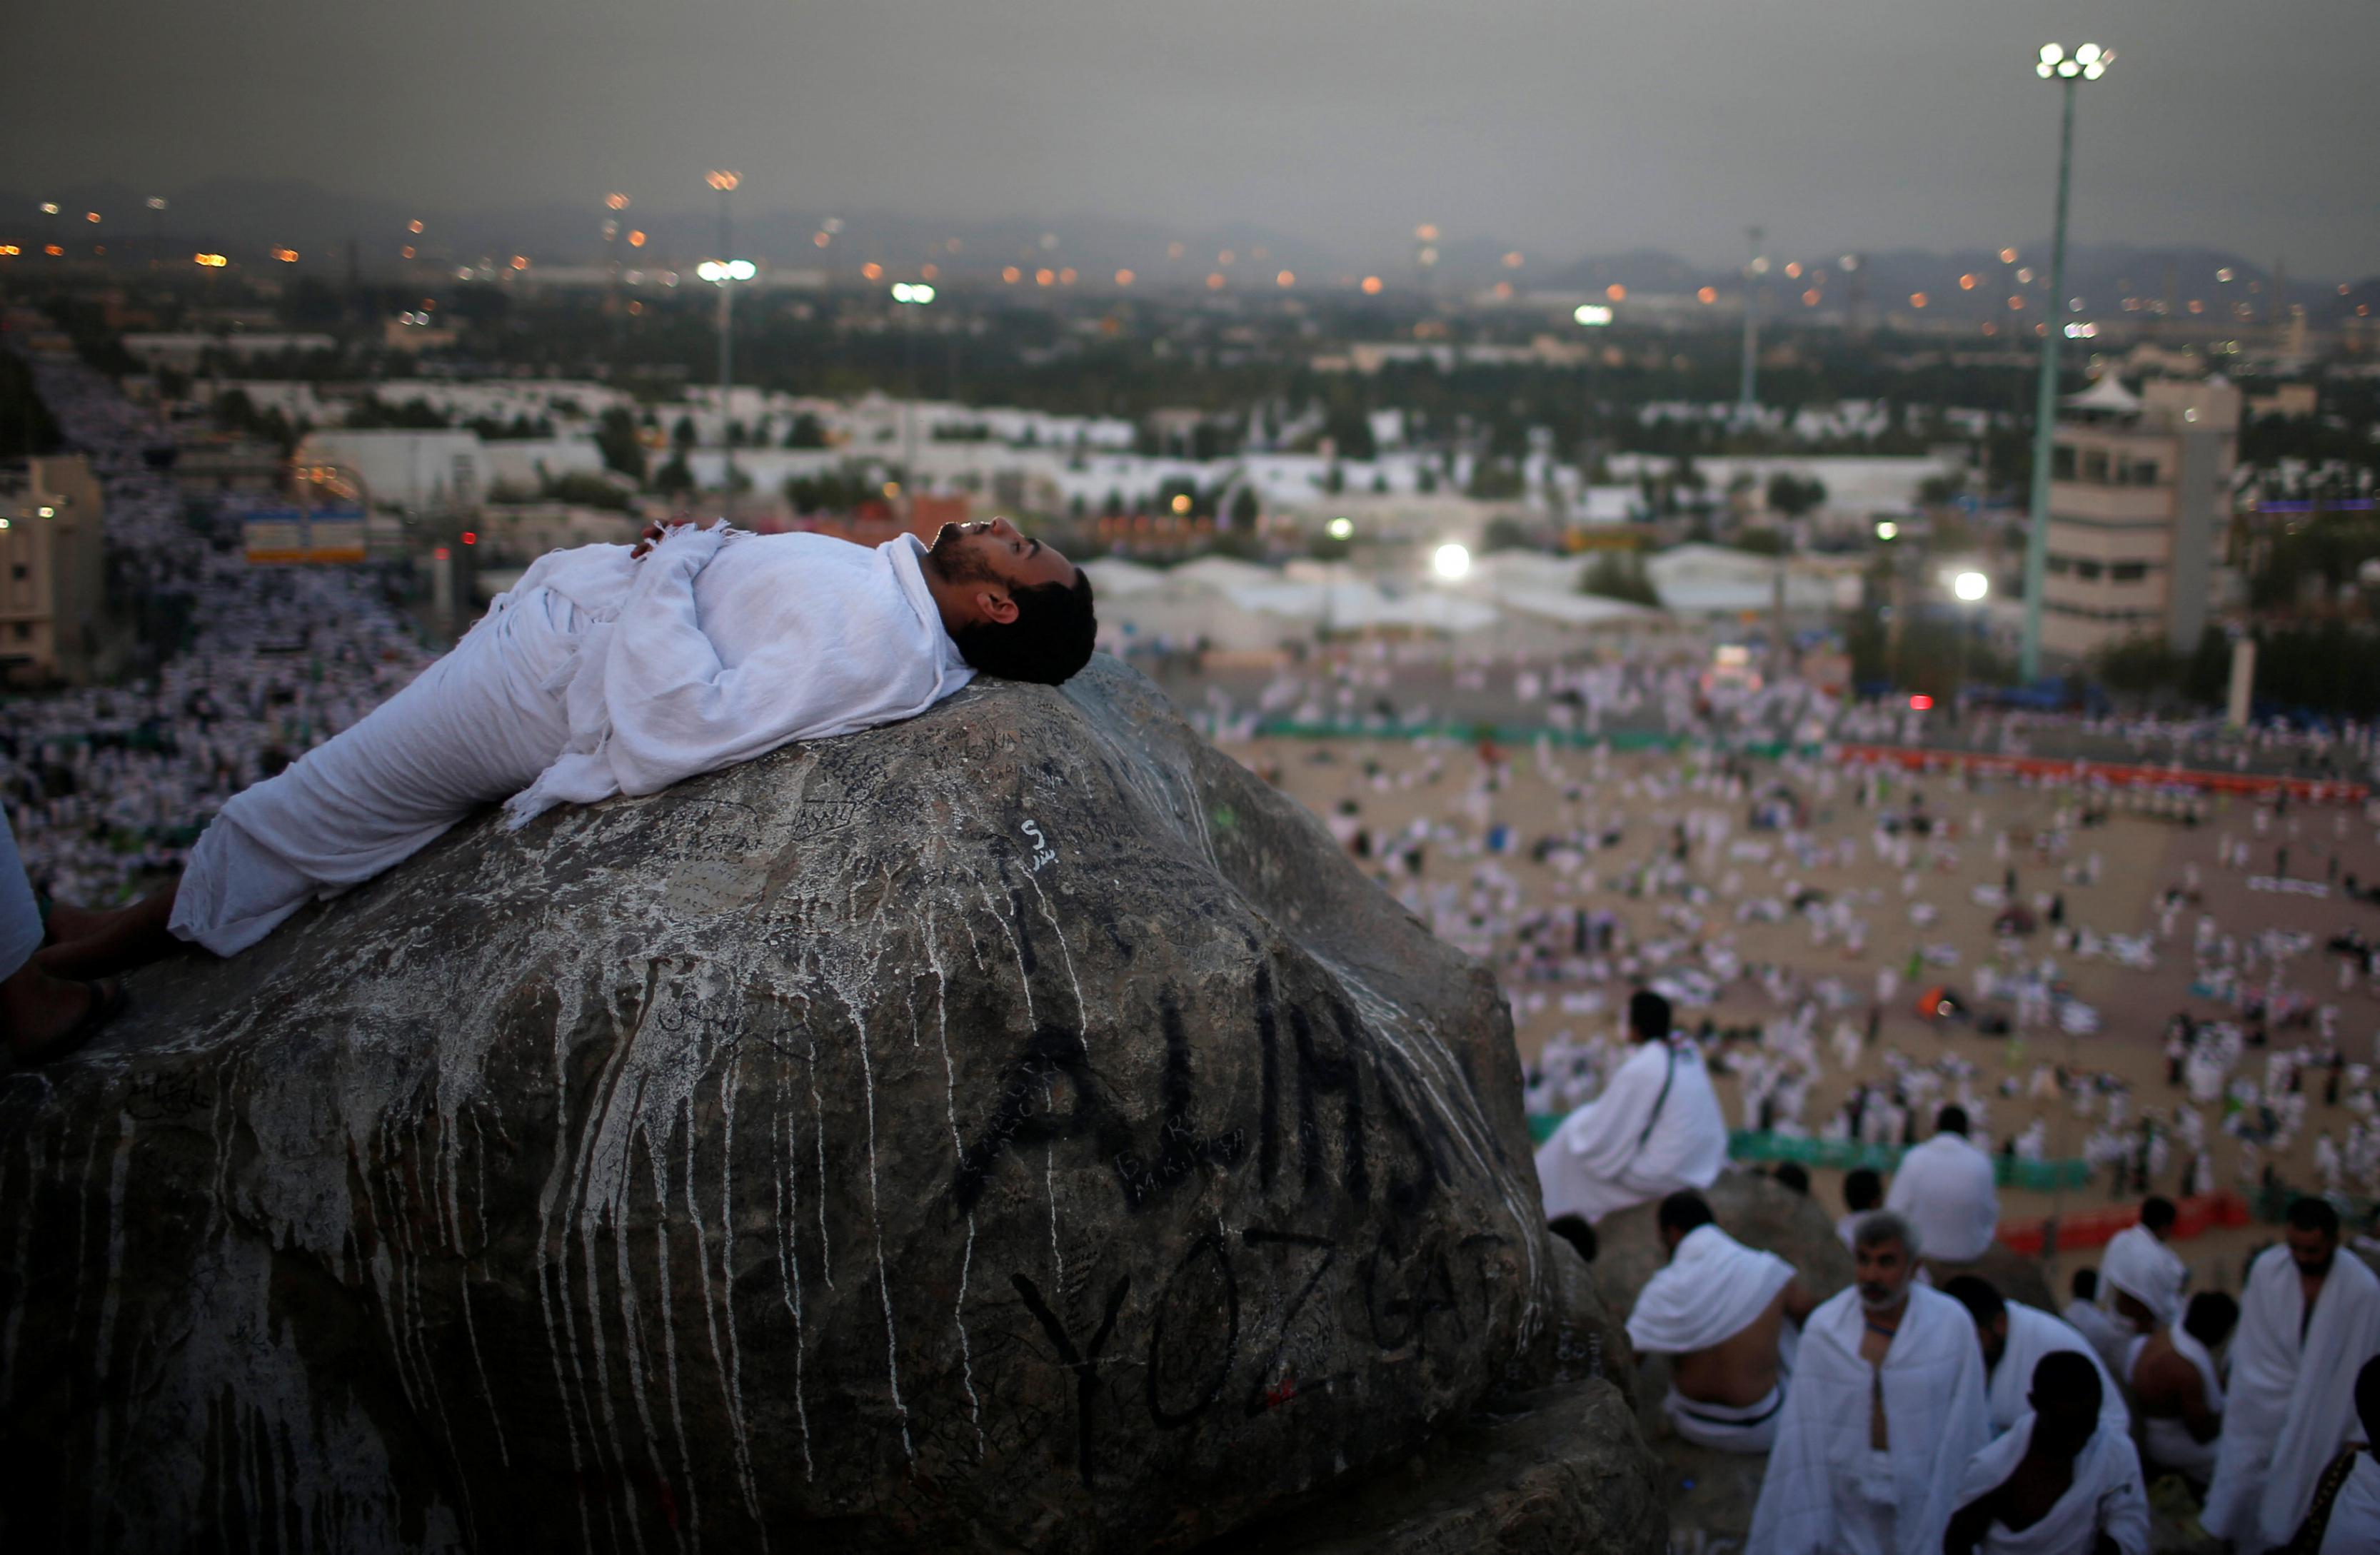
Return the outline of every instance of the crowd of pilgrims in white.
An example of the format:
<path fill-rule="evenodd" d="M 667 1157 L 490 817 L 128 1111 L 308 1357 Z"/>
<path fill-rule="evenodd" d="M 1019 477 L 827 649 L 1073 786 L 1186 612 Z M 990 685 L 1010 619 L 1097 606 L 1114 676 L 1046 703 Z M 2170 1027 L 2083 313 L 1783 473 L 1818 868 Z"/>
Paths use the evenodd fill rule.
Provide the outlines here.
<path fill-rule="evenodd" d="M 1564 749 L 1545 739 L 1516 754 L 1443 737 L 1399 771 L 1366 759 L 1361 788 L 1444 796 L 1417 820 L 1376 832 L 1356 798 L 1342 799 L 1323 817 L 1333 836 L 1439 936 L 1497 966 L 1517 1022 L 1566 1017 L 1529 1069 L 1527 1105 L 1534 1116 L 1558 1117 L 1594 1097 L 1627 1049 L 1617 1021 L 1628 990 L 1646 986 L 1669 997 L 1716 1071 L 1738 1076 L 1742 1129 L 1885 1146 L 1912 1145 L 1943 1101 L 1965 1106 L 1981 1142 L 2030 1160 L 2053 1153 L 2042 1111 L 2063 1104 L 2078 1121 L 2066 1144 L 2114 1194 L 2260 1187 L 2268 1160 L 2289 1150 L 2306 1129 L 2309 1088 L 2349 1109 L 2342 1129 L 2321 1129 L 2313 1154 L 2321 1189 L 2380 1197 L 2380 1033 L 2344 1030 L 2341 1001 L 2374 984 L 2375 947 L 2350 932 L 2324 944 L 2296 930 L 2226 931 L 2195 865 L 2157 899 L 2154 931 L 2107 932 L 2068 913 L 2065 891 L 2097 884 L 2106 864 L 2089 839 L 2116 808 L 2192 827 L 2213 824 L 2207 801 L 2188 792 L 2054 790 L 2049 823 L 2024 834 L 1992 827 L 1979 807 L 1955 821 L 1925 806 L 1926 792 L 1961 808 L 1965 779 L 1930 775 L 1920 789 L 1886 772 L 1791 755 L 1755 765 L 1694 747 L 1666 762 L 1617 764 L 1605 746 Z M 2101 1030 L 2102 1014 L 2067 987 L 2064 967 L 2092 959 L 2141 972 L 2186 957 L 2196 992 L 2231 1009 L 2232 1019 L 2174 1019 L 2166 1037 L 2172 1104 L 2146 1103 L 2124 1078 L 2078 1063 L 2035 1062 L 2026 1074 L 1991 1079 L 1958 1053 L 1922 1061 L 1877 1039 L 1876 1014 L 1936 985 L 1957 985 L 1960 1012 L 1994 1035 L 2084 1039 Z M 1743 957 L 1731 925 L 1803 923 L 1814 953 L 1916 942 L 1908 960 L 1861 973 L 1815 971 Z M 1969 888 L 1998 932 L 1981 958 L 1942 936 L 1930 883 L 1981 841 L 2003 879 Z M 1515 760 L 1528 761 L 1561 803 L 1547 829 L 1528 834 L 1494 819 Z M 2240 840 L 2380 823 L 2380 810 L 2251 808 Z M 1844 802 L 1871 817 L 1864 838 L 1828 838 L 1808 824 L 1815 810 Z M 1706 1014 L 1735 992 L 1750 992 L 1774 1011 L 1755 1026 L 1717 1027 Z M 1857 861 L 1882 866 L 1890 885 L 1823 889 L 1809 877 Z M 1810 1100 L 1829 1063 L 1852 1087 L 1832 1112 L 1813 1117 Z M 1606 905 L 1615 896 L 1653 905 L 1660 929 L 1641 936 Z M 2236 1172 L 2218 1180 L 2209 1131 L 2235 1140 Z M 1543 898 L 1512 861 L 1524 855 L 1551 870 Z M 2237 872 L 2252 867 L 2227 834 L 2217 847 Z M 2019 871 L 2051 887 L 2010 893 Z M 1995 1099 L 2011 1122 L 1999 1136 L 1990 1127 Z"/>
<path fill-rule="evenodd" d="M 71 448 L 88 455 L 104 488 L 110 592 L 117 601 L 188 601 L 188 642 L 148 679 L 0 701 L 0 788 L 33 882 L 60 900 L 102 905 L 180 867 L 199 832 L 229 796 L 275 772 L 312 747 L 361 719 L 435 657 L 368 573 L 345 569 L 257 568 L 185 519 L 184 501 L 169 476 L 147 467 L 142 451 L 164 437 L 151 413 L 129 403 L 105 377 L 80 365 L 36 364 L 38 388 Z"/>

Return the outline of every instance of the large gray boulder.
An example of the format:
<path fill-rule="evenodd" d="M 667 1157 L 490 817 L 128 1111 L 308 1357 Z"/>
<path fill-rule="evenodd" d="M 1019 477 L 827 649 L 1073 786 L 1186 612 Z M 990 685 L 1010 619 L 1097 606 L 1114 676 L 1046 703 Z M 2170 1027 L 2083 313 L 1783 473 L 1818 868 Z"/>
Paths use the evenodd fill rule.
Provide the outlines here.
<path fill-rule="evenodd" d="M 287 1544 L 335 1549 L 1170 1550 L 1218 1536 L 1320 1486 L 1406 1457 L 1548 1351 L 1558 1297 L 1523 1117 L 1512 1030 L 1490 978 L 1364 880 L 1311 819 L 1196 737 L 1139 676 L 1102 659 L 1064 690 L 981 686 L 905 725 L 784 751 L 650 798 L 561 811 L 515 834 L 488 818 L 229 963 L 182 961 L 137 979 L 135 1010 L 78 1058 L 0 1086 L 0 1447 L 22 1492 L 0 1500 L 0 1545 L 30 1549 Z M 1611 1441 L 1595 1464 L 1644 1464 L 1621 1411 L 1593 1403 L 1571 1425 Z M 1658 1509 L 1614 1507 L 1621 1549 L 1659 1545 Z"/>

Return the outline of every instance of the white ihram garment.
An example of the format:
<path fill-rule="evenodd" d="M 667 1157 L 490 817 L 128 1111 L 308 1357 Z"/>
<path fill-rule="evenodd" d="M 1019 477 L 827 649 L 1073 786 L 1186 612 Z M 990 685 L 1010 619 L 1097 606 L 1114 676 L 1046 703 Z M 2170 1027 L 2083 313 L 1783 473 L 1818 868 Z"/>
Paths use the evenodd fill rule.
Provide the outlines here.
<path fill-rule="evenodd" d="M 1977 1555 L 2090 1555 L 2103 1533 L 2126 1555 L 2148 1555 L 2150 1520 L 2139 1455 L 2129 1438 L 2103 1423 L 2074 1461 L 2072 1484 L 2043 1517 L 2022 1530 L 2011 1531 L 1995 1520 L 1988 1525 Z M 1972 1457 L 1961 1477 L 1956 1502 L 1961 1509 L 1995 1490 L 2010 1477 L 2028 1449 L 2035 1420 L 2029 1411 L 2009 1431 Z"/>
<path fill-rule="evenodd" d="M 1912 1283 L 1906 1310 L 1882 1362 L 1881 1379 L 1889 1449 L 1879 1453 L 1869 1447 L 1874 1369 L 1858 1355 L 1866 1319 L 1854 1286 L 1820 1306 L 1805 1326 L 1791 1390 L 1753 1518 L 1745 1555 L 1937 1555 L 1952 1511 L 1960 1470 L 1989 1439 L 1984 1369 L 1972 1319 L 1963 1306 L 1936 1291 Z"/>
<path fill-rule="evenodd" d="M 1603 1093 L 1565 1118 L 1536 1156 L 1548 1219 L 1575 1212 L 1592 1222 L 1612 1212 L 1685 1188 L 1709 1186 L 1726 1160 L 1727 1130 L 1700 1052 L 1689 1042 L 1642 1042 L 1612 1075 Z"/>
<path fill-rule="evenodd" d="M 676 530 L 639 561 L 624 546 L 587 546 L 541 557 L 450 652 L 365 719 L 228 802 L 194 847 L 170 924 L 175 934 L 227 956 L 254 944 L 310 899 L 337 894 L 407 858 L 479 807 L 505 797 L 516 826 L 552 804 L 654 792 L 684 778 L 741 761 L 794 740 L 820 738 L 917 714 L 970 679 L 924 584 L 917 542 L 907 536 L 871 550 L 818 535 L 752 536 Z"/>
<path fill-rule="evenodd" d="M 2107 1244 L 2098 1268 L 2103 1297 L 2112 1306 L 2114 1293 L 2119 1290 L 2133 1296 L 2151 1311 L 2158 1327 L 2177 1322 L 2182 1312 L 2182 1290 L 2188 1272 L 2182 1261 L 2143 1226 L 2135 1224 L 2118 1233 Z"/>
<path fill-rule="evenodd" d="M 2358 1455 L 2354 1466 L 2335 1499 L 2323 1539 L 2317 1548 L 2317 1555 L 2367 1555 L 2380 1548 L 2380 1463 L 2368 1452 Z"/>
<path fill-rule="evenodd" d="M 2286 1245 L 2266 1249 L 2252 1265 L 2242 1295 L 2240 1319 L 2230 1348 L 2230 1386 L 2215 1470 L 2201 1521 L 2208 1530 L 2243 1549 L 2262 1549 L 2289 1542 L 2307 1511 L 2322 1469 L 2361 1428 L 2354 1419 L 2352 1391 L 2357 1371 L 2380 1347 L 2380 1279 L 2344 1247 L 2335 1256 L 2300 1342 L 2304 1304 L 2300 1274 Z"/>
<path fill-rule="evenodd" d="M 1921 1245 L 1917 1251 L 1925 1257 L 1961 1263 L 1976 1260 L 1990 1245 L 1998 1222 L 1997 1191 L 1990 1157 L 1958 1135 L 1941 1132 L 1907 1152 L 1891 1180 L 1885 1208 L 1903 1216 L 1916 1230 Z"/>
<path fill-rule="evenodd" d="M 1759 1318 L 1795 1275 L 1792 1267 L 1775 1255 L 1743 1246 L 1712 1223 L 1689 1232 L 1641 1293 L 1625 1326 L 1632 1343 L 1641 1353 L 1677 1355 L 1706 1350 L 1735 1336 Z M 1749 1406 L 1729 1406 L 1684 1397 L 1672 1386 L 1662 1405 L 1682 1438 L 1722 1451 L 1759 1452 L 1772 1445 L 1782 1403 L 1781 1381 L 1767 1396 Z"/>
<path fill-rule="evenodd" d="M 2017 1421 L 2033 1412 L 2028 1398 L 2034 1370 L 2043 1355 L 2064 1351 L 2084 1355 L 2098 1373 L 2103 1390 L 2102 1431 L 2129 1435 L 2130 1413 L 2116 1379 L 2084 1337 L 2058 1318 L 2015 1301 L 2005 1302 L 2009 1334 L 1999 1362 L 1989 1369 L 1987 1398 L 1992 1428 L 1996 1434 L 2012 1429 Z"/>
<path fill-rule="evenodd" d="M 2184 1422 L 2176 1416 L 2144 1417 L 2143 1437 L 2148 1461 L 2158 1467 L 2178 1470 L 2204 1481 L 2215 1467 L 2221 1437 L 2203 1442 L 2192 1437 Z M 2207 1409 L 2219 1417 L 2225 1409 L 2224 1391 L 2213 1358 L 2204 1344 L 2180 1328 L 2168 1330 L 2175 1352 L 2188 1361 L 2200 1375 Z M 2128 1381 L 2135 1379 L 2139 1357 L 2148 1342 L 2148 1336 L 2140 1336 L 2128 1347 L 2122 1367 Z"/>
<path fill-rule="evenodd" d="M 2128 1348 L 2143 1337 L 2128 1325 L 2091 1303 L 2076 1300 L 2069 1303 L 2058 1316 L 2085 1338 L 2104 1365 L 2113 1368 L 2123 1367 Z"/>

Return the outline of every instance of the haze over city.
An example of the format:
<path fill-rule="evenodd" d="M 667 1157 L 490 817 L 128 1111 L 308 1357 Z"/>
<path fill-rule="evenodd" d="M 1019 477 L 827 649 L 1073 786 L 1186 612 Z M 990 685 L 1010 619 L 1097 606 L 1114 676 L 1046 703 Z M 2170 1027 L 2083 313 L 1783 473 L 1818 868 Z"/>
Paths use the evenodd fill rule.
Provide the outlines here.
<path fill-rule="evenodd" d="M 17 129 L 2 184 L 35 199 L 112 181 L 145 196 L 221 178 L 303 180 L 331 193 L 456 212 L 573 204 L 625 188 L 656 212 L 695 207 L 704 167 L 740 168 L 747 207 L 1057 224 L 1082 213 L 1202 230 L 1248 223 L 1364 266 L 1398 251 L 1414 225 L 1560 259 L 1634 248 L 1668 249 L 1697 266 L 1734 262 L 1752 222 L 1784 248 L 1987 249 L 2045 238 L 2057 104 L 2027 66 L 2044 38 L 2115 46 L 2123 65 L 2088 96 L 2074 184 L 2078 241 L 2214 247 L 2345 281 L 2361 275 L 2380 236 L 2380 204 L 2344 159 L 2380 141 L 2380 102 L 2367 78 L 2380 47 L 2380 10 L 2360 0 L 2294 0 L 2274 8 L 2192 0 L 1989 4 L 1718 0 L 1635 7 L 1231 1 L 1181 7 L 1039 0 L 990 7 L 923 0 L 859 7 L 792 7 L 738 0 L 678 9 L 545 0 L 330 8 L 281 0 L 224 11 L 123 0 L 100 9 L 43 6 L 13 18 L 7 84 Z"/>

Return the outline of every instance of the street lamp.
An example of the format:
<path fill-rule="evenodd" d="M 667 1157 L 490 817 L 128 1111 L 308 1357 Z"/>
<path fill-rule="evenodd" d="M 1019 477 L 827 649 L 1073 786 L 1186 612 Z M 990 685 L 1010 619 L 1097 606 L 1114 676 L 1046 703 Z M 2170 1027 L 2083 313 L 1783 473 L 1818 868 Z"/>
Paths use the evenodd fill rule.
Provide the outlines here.
<path fill-rule="evenodd" d="M 750 265 L 733 260 L 731 195 L 741 183 L 741 174 L 733 170 L 712 169 L 705 175 L 708 186 L 721 194 L 719 262 L 722 273 L 702 278 L 720 282 L 719 352 L 720 358 L 720 390 L 724 480 L 731 496 L 734 474 L 733 449 L 727 437 L 727 425 L 730 419 L 732 294 L 728 282 L 750 278 Z M 724 273 L 737 264 L 744 264 L 747 273 L 739 276 Z M 702 267 L 698 266 L 698 274 L 702 275 Z"/>
<path fill-rule="evenodd" d="M 152 213 L 152 247 L 150 267 L 153 271 L 162 265 L 164 254 L 162 234 L 162 216 L 168 207 L 168 200 L 163 197 L 152 196 L 143 200 L 146 207 Z"/>
<path fill-rule="evenodd" d="M 2025 560 L 2025 605 L 2020 659 L 2021 675 L 2029 682 L 2039 674 L 2051 474 L 2059 353 L 2069 305 L 2063 276 L 2070 177 L 2070 159 L 2076 84 L 2103 78 L 2115 56 L 2113 51 L 2087 42 L 2069 56 L 2057 43 L 2045 44 L 2038 53 L 2035 75 L 2062 86 L 2061 136 L 2050 278 L 2050 308 L 2043 334 L 2029 501 L 2030 524 Z"/>
<path fill-rule="evenodd" d="M 1961 613 L 1956 680 L 1951 694 L 1951 719 L 1956 722 L 1962 705 L 1969 640 L 1973 632 L 1973 609 Z M 1953 596 L 1969 607 L 1979 605 L 1989 592 L 1989 578 L 1981 571 L 1968 570 L 1956 575 L 1951 583 Z"/>
<path fill-rule="evenodd" d="M 889 290 L 895 304 L 904 307 L 905 394 L 903 404 L 903 478 L 901 485 L 902 516 L 905 525 L 914 514 L 914 502 L 918 478 L 915 464 L 915 439 L 914 410 L 917 390 L 914 356 L 916 310 L 931 304 L 937 294 L 932 285 L 922 283 L 893 283 Z"/>
<path fill-rule="evenodd" d="M 1448 581 L 1458 581 L 1466 576 L 1471 566 L 1471 556 L 1467 547 L 1456 542 L 1448 542 L 1438 547 L 1432 556 L 1432 567 L 1439 577 Z"/>

